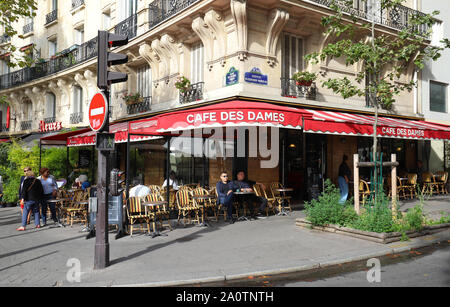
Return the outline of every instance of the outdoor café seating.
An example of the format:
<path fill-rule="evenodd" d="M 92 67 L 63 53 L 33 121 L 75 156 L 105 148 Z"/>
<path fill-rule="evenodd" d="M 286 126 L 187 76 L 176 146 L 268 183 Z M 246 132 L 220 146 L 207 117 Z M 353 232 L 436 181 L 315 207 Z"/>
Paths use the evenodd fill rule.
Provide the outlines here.
<path fill-rule="evenodd" d="M 129 223 L 129 233 L 131 237 L 133 235 L 133 231 L 136 226 L 135 226 L 139 221 L 139 227 L 140 231 L 144 231 L 142 226 L 142 222 L 147 223 L 147 232 L 150 233 L 150 220 L 155 218 L 154 217 L 153 213 L 149 213 L 142 204 L 143 200 L 141 197 L 129 197 L 128 202 L 126 210 L 127 216 Z"/>
<path fill-rule="evenodd" d="M 199 223 L 199 208 L 196 203 L 193 197 L 193 192 L 188 189 L 180 189 L 176 194 L 176 201 L 178 209 L 178 217 L 177 224 L 179 224 L 181 218 L 183 218 L 183 226 L 187 225 L 186 224 L 186 218 L 189 223 L 195 222 Z M 194 215 L 196 218 L 192 219 L 191 215 Z"/>
<path fill-rule="evenodd" d="M 366 200 L 369 196 L 370 198 L 371 192 L 369 185 L 367 181 L 361 179 L 359 185 L 359 194 L 362 199 L 362 204 L 364 205 L 366 201 Z"/>
<path fill-rule="evenodd" d="M 423 185 L 422 190 L 422 194 L 426 193 L 430 195 L 430 196 L 433 195 L 435 188 L 437 188 L 437 186 L 434 178 L 435 178 L 431 172 L 426 172 L 422 174 L 422 181 Z"/>
<path fill-rule="evenodd" d="M 267 199 L 268 201 L 266 209 L 266 216 L 270 215 L 269 214 L 269 210 L 271 210 L 273 214 L 276 214 L 275 209 L 277 201 L 276 200 L 274 196 L 270 197 L 268 196 L 266 191 L 262 186 L 261 184 L 255 184 L 254 187 L 255 192 L 258 197 L 263 197 Z"/>
<path fill-rule="evenodd" d="M 448 172 L 441 171 L 437 171 L 439 172 L 436 172 L 436 181 L 435 183 L 438 193 L 444 194 L 448 194 L 447 184 L 448 180 Z"/>
<path fill-rule="evenodd" d="M 278 204 L 278 211 L 281 212 L 283 203 L 288 208 L 291 213 L 292 209 L 290 204 L 292 197 L 287 195 L 283 192 L 276 191 L 279 189 L 284 189 L 284 187 L 281 183 L 277 182 L 272 182 L 270 185 L 270 189 L 272 193 L 273 196 Z"/>

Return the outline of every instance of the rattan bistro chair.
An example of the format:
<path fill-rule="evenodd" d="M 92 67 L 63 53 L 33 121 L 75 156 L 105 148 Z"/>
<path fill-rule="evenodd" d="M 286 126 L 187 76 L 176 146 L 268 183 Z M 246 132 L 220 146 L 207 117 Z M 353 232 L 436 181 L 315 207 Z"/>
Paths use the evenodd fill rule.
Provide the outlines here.
<path fill-rule="evenodd" d="M 404 190 L 409 190 L 410 196 L 411 200 L 412 199 L 416 196 L 417 180 L 417 174 L 413 174 L 411 173 L 407 175 L 408 179 L 407 183 L 403 186 Z"/>
<path fill-rule="evenodd" d="M 290 204 L 292 197 L 288 195 L 283 195 L 283 193 L 275 190 L 277 189 L 284 188 L 282 184 L 278 182 L 274 182 L 270 184 L 270 188 L 273 196 L 278 204 L 278 211 L 281 212 L 282 204 L 284 201 L 285 203 L 285 207 L 286 205 L 288 209 L 289 207 L 289 211 L 292 212 L 292 208 L 291 208 Z"/>
<path fill-rule="evenodd" d="M 87 226 L 87 206 L 81 202 L 87 202 L 88 200 L 89 194 L 82 190 L 75 190 L 72 199 L 69 203 L 68 207 L 62 210 L 66 216 L 66 223 L 72 227 L 74 222 L 84 222 Z"/>
<path fill-rule="evenodd" d="M 423 185 L 422 190 L 422 194 L 427 193 L 431 196 L 433 194 L 435 186 L 436 187 L 437 187 L 434 177 L 431 172 L 426 172 L 422 174 L 422 179 Z"/>
<path fill-rule="evenodd" d="M 360 180 L 359 185 L 359 193 L 362 198 L 362 202 L 364 206 L 367 197 L 370 197 L 371 192 L 369 186 L 367 182 L 363 180 Z"/>
<path fill-rule="evenodd" d="M 439 176 L 438 177 L 435 184 L 437 189 L 438 193 L 447 194 L 448 194 L 447 186 L 448 176 L 448 172 L 439 171 L 435 173 Z"/>
<path fill-rule="evenodd" d="M 128 200 L 127 210 L 126 210 L 129 223 L 129 231 L 131 238 L 133 234 L 133 229 L 137 226 L 135 226 L 139 221 L 139 229 L 143 232 L 142 222 L 147 223 L 147 230 L 150 234 L 150 219 L 154 218 L 153 214 L 148 212 L 142 204 L 143 200 L 139 197 L 130 197 Z"/>
<path fill-rule="evenodd" d="M 177 223 L 178 225 L 182 216 L 183 218 L 183 226 L 187 225 L 186 224 L 186 219 L 188 219 L 189 223 L 195 222 L 199 223 L 199 208 L 196 204 L 193 198 L 193 192 L 186 189 L 182 189 L 184 190 L 179 190 L 176 194 L 176 200 L 178 208 L 178 218 Z M 195 219 L 191 220 L 191 214 L 195 214 Z"/>
<path fill-rule="evenodd" d="M 210 209 L 213 213 L 213 214 L 217 222 L 218 220 L 216 209 L 216 201 L 214 198 L 210 198 L 203 201 L 205 208 L 205 212 L 209 211 L 206 209 Z M 211 194 L 209 191 L 202 187 L 197 187 L 192 191 L 194 196 L 210 196 L 210 195 L 214 196 L 214 194 Z"/>
<path fill-rule="evenodd" d="M 159 206 L 155 206 L 152 210 L 151 208 L 147 208 L 147 214 L 152 218 L 155 223 L 158 219 L 161 226 L 162 227 L 164 227 L 163 221 L 164 219 L 168 220 L 166 225 L 170 228 L 168 229 L 172 230 L 172 227 L 170 223 L 170 212 L 168 209 L 168 205 L 157 205 Z M 145 197 L 145 201 L 151 201 L 149 202 L 158 201 L 162 201 L 164 200 L 161 194 L 157 193 L 151 193 Z M 156 228 L 152 230 L 156 231 Z"/>
<path fill-rule="evenodd" d="M 266 216 L 270 215 L 269 214 L 269 210 L 270 210 L 274 213 L 272 214 L 276 214 L 275 209 L 277 201 L 276 200 L 274 197 L 268 197 L 266 191 L 261 184 L 255 184 L 253 187 L 257 196 L 266 198 L 268 201 L 266 209 Z"/>

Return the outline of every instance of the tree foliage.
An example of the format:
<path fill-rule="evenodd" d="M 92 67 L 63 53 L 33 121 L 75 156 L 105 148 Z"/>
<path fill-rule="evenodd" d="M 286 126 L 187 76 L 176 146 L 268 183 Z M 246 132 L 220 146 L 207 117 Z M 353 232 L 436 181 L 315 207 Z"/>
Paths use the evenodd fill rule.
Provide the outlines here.
<path fill-rule="evenodd" d="M 36 16 L 35 10 L 37 10 L 37 4 L 36 0 L 0 0 L 0 27 L 3 31 L 3 35 L 12 38 L 16 36 L 23 39 L 23 36 L 17 32 L 17 23 L 21 18 L 32 17 Z M 0 47 L 0 54 L 10 53 L 10 60 L 8 65 L 13 66 L 17 65 L 21 67 L 29 66 L 32 64 L 33 60 L 30 55 L 30 48 L 29 50 L 19 54 L 17 52 L 17 47 L 9 43 Z"/>
<path fill-rule="evenodd" d="M 444 39 L 441 46 L 430 46 L 428 40 L 431 35 L 431 29 L 438 11 L 428 14 L 411 11 L 407 25 L 395 35 L 382 33 L 373 28 L 377 16 L 372 16 L 374 23 L 361 21 L 358 17 L 344 12 L 343 7 L 353 7 L 353 0 L 332 0 L 333 15 L 323 17 L 321 23 L 325 30 L 325 34 L 335 36 L 335 42 L 326 45 L 323 50 L 306 55 L 305 59 L 314 64 L 335 58 L 341 58 L 345 60 L 346 65 L 362 64 L 363 69 L 358 72 L 354 81 L 346 77 L 323 80 L 323 86 L 342 96 L 344 99 L 356 96 L 364 96 L 366 92 L 370 95 L 372 105 L 376 107 L 380 106 L 390 110 L 396 101 L 395 97 L 404 91 L 411 91 L 417 84 L 412 80 L 406 83 L 398 82 L 401 75 L 405 73 L 411 64 L 418 70 L 423 69 L 426 61 L 431 60 L 435 61 L 440 57 L 443 50 L 450 47 L 449 39 Z M 380 7 L 373 12 L 392 11 L 406 0 L 380 0 Z M 428 29 L 426 33 L 422 33 L 422 29 Z M 371 0 L 361 0 L 366 2 Z M 365 85 L 366 80 L 370 80 Z"/>

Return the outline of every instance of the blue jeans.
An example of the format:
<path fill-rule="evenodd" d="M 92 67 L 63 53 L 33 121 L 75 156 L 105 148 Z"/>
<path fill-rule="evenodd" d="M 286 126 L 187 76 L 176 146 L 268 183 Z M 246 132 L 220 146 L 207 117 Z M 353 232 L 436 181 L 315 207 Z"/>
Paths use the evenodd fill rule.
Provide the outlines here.
<path fill-rule="evenodd" d="M 24 207 L 22 217 L 22 227 L 26 227 L 27 223 L 27 217 L 29 212 L 31 211 L 35 214 L 34 215 L 35 226 L 41 225 L 40 224 L 39 205 L 40 204 L 34 201 L 27 201 L 24 203 Z"/>
<path fill-rule="evenodd" d="M 344 177 L 339 176 L 338 178 L 338 182 L 340 191 L 341 199 L 340 197 L 339 203 L 342 204 L 346 202 L 348 195 L 349 190 L 348 188 L 348 184 L 345 179 Z"/>
<path fill-rule="evenodd" d="M 51 213 L 51 217 L 54 222 L 58 222 L 56 215 L 55 203 L 48 203 L 47 201 L 55 198 L 51 195 L 53 194 L 44 194 L 42 199 L 41 202 L 41 208 L 42 220 L 44 225 L 46 224 L 47 212 L 47 204 L 50 208 Z"/>
<path fill-rule="evenodd" d="M 227 218 L 231 220 L 232 219 L 233 201 L 233 193 L 229 193 L 225 198 L 219 198 L 219 203 L 225 206 L 227 211 Z"/>

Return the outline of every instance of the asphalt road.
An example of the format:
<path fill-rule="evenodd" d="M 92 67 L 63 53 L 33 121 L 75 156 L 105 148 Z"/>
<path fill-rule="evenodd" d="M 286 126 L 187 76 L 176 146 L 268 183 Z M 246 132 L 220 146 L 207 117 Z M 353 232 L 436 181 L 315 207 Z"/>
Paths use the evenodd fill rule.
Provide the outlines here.
<path fill-rule="evenodd" d="M 275 283 L 271 286 L 308 287 L 411 287 L 450 287 L 450 245 L 446 243 L 444 247 L 436 247 L 412 251 L 404 255 L 398 257 L 390 256 L 380 259 L 381 268 L 379 277 L 379 282 L 368 282 L 367 275 L 375 279 L 376 276 L 373 270 L 373 264 L 368 268 L 367 263 L 359 263 L 354 267 L 363 270 L 349 273 L 340 273 L 331 277 L 324 276 L 318 277 L 310 276 L 307 281 L 293 281 L 280 284 Z"/>

